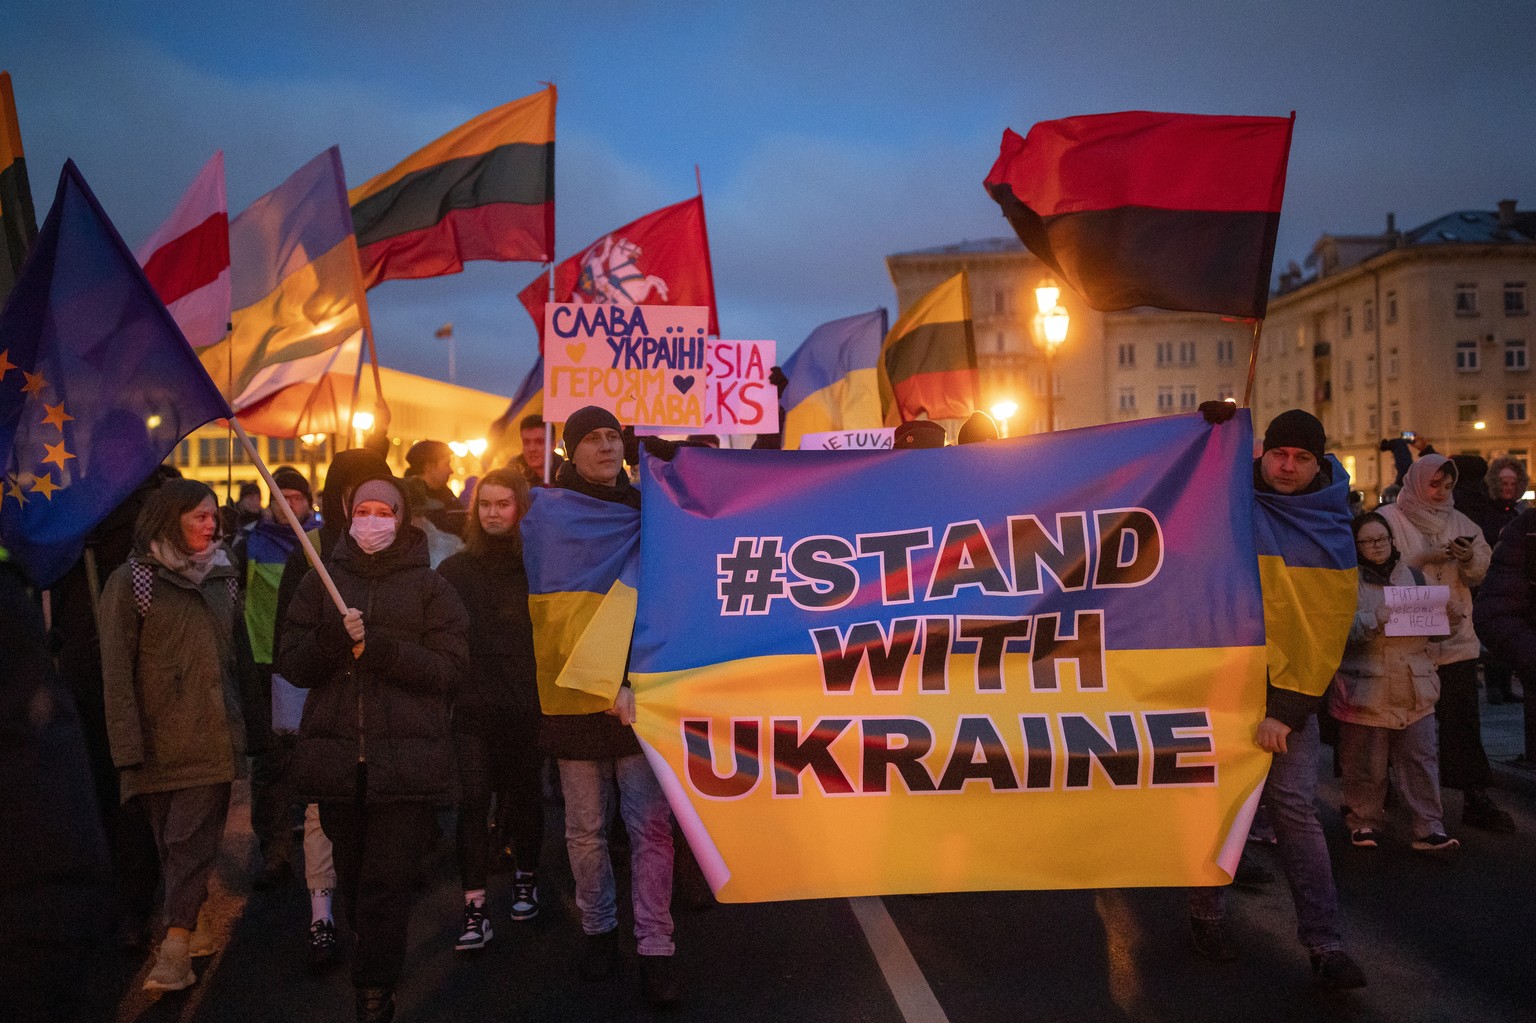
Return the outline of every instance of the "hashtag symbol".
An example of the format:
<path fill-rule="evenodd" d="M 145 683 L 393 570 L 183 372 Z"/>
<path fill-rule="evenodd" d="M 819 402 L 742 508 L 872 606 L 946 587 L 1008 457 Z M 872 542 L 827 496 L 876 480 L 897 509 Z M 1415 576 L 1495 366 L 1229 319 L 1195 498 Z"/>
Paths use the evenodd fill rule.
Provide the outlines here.
<path fill-rule="evenodd" d="M 773 599 L 785 596 L 785 561 L 780 538 L 753 538 L 743 537 L 736 540 L 734 553 L 717 555 L 717 566 L 719 575 L 718 592 L 724 615 L 760 615 L 768 613 Z"/>

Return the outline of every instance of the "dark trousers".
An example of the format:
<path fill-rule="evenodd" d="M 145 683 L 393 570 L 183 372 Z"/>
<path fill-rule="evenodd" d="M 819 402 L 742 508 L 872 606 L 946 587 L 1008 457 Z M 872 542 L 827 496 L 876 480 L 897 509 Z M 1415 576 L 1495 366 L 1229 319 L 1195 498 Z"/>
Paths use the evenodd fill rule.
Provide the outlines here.
<path fill-rule="evenodd" d="M 1439 730 L 1439 755 L 1441 783 L 1444 787 L 1473 791 L 1485 789 L 1490 781 L 1490 767 L 1481 739 L 1480 713 L 1475 658 L 1443 665 L 1438 668 L 1441 685 L 1441 695 L 1435 709 Z"/>
<path fill-rule="evenodd" d="M 434 810 L 430 803 L 368 803 L 361 801 L 319 804 L 321 826 L 333 846 L 333 856 L 346 920 L 357 938 L 351 977 L 355 987 L 395 987 L 403 968 L 415 877 L 433 835 Z"/>
<path fill-rule="evenodd" d="M 457 731 L 454 736 L 459 779 L 462 793 L 458 808 L 457 855 L 464 891 L 481 889 L 487 886 L 489 851 L 486 825 L 493 793 L 499 798 L 498 816 L 515 849 L 517 871 L 537 872 L 544 835 L 541 776 L 543 758 L 531 738 L 525 742 L 515 736 L 493 738 Z"/>
<path fill-rule="evenodd" d="M 243 703 L 248 751 L 251 761 L 251 823 L 265 864 L 269 865 L 292 860 L 293 838 L 291 812 L 294 800 L 288 769 L 296 743 L 296 736 L 275 734 L 272 730 L 271 717 L 272 664 L 256 663 L 246 675 Z"/>
<path fill-rule="evenodd" d="M 1482 659 L 1484 680 L 1489 698 L 1499 696 L 1507 700 L 1512 696 L 1513 665 L 1503 657 L 1491 650 L 1485 650 Z"/>

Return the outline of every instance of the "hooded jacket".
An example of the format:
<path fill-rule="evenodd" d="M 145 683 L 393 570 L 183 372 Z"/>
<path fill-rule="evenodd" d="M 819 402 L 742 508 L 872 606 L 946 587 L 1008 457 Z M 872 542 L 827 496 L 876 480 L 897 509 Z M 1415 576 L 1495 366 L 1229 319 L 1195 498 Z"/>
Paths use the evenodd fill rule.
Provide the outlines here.
<path fill-rule="evenodd" d="M 1429 652 L 1430 642 L 1425 636 L 1387 636 L 1376 615 L 1385 602 L 1384 585 L 1378 572 L 1361 569 L 1357 609 L 1343 659 L 1330 691 L 1329 710 L 1336 719 L 1356 724 L 1400 730 L 1433 713 L 1440 691 L 1440 680 Z M 1400 560 L 1394 564 L 1385 585 L 1402 586 L 1423 585 L 1423 577 Z"/>
<path fill-rule="evenodd" d="M 105 585 L 100 604 L 101 649 L 107 727 L 113 762 L 119 769 L 122 801 L 140 794 L 227 783 L 244 773 L 245 737 L 236 671 L 235 632 L 240 616 L 229 582 L 237 575 L 224 552 L 199 584 L 160 563 L 152 554 L 140 554 L 133 559 L 153 567 L 151 595 L 147 614 L 141 618 L 133 593 L 132 560 L 114 571 Z"/>
<path fill-rule="evenodd" d="M 448 723 L 452 690 L 468 667 L 467 615 L 454 589 L 428 565 L 426 535 L 409 524 L 408 501 L 402 491 L 402 511 L 395 539 L 388 547 L 370 556 L 348 535 L 342 535 L 326 562 L 346 604 L 362 612 L 366 634 L 363 655 L 355 659 L 341 616 L 316 573 L 310 572 L 300 583 L 285 620 L 279 657 L 280 672 L 297 687 L 309 689 L 293 763 L 294 784 L 301 799 L 312 802 L 350 801 L 356 797 L 359 764 L 367 763 L 367 802 L 448 802 L 454 765 Z"/>

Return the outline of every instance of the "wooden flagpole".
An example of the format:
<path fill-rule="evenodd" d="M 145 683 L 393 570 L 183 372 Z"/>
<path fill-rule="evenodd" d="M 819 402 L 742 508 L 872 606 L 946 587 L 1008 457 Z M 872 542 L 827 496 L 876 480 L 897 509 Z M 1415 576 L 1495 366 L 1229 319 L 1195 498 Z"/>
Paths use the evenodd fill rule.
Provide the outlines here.
<path fill-rule="evenodd" d="M 310 563 L 318 575 L 340 613 L 345 616 L 349 609 L 322 561 L 307 533 L 286 500 L 281 497 L 281 491 L 254 444 L 237 417 L 231 416 L 229 422 L 275 499 L 271 502 L 280 509 L 285 519 L 298 538 Z"/>

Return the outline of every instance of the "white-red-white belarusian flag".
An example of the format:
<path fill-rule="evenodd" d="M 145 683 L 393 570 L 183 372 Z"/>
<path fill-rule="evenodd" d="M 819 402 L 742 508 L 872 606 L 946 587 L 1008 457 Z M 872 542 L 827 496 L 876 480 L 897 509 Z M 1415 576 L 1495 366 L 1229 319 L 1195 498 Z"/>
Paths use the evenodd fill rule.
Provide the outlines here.
<path fill-rule="evenodd" d="M 160 298 L 167 306 L 193 348 L 202 348 L 217 342 L 227 334 L 231 308 L 229 225 L 222 150 L 214 153 L 180 201 L 170 218 L 139 247 L 135 255 Z"/>

